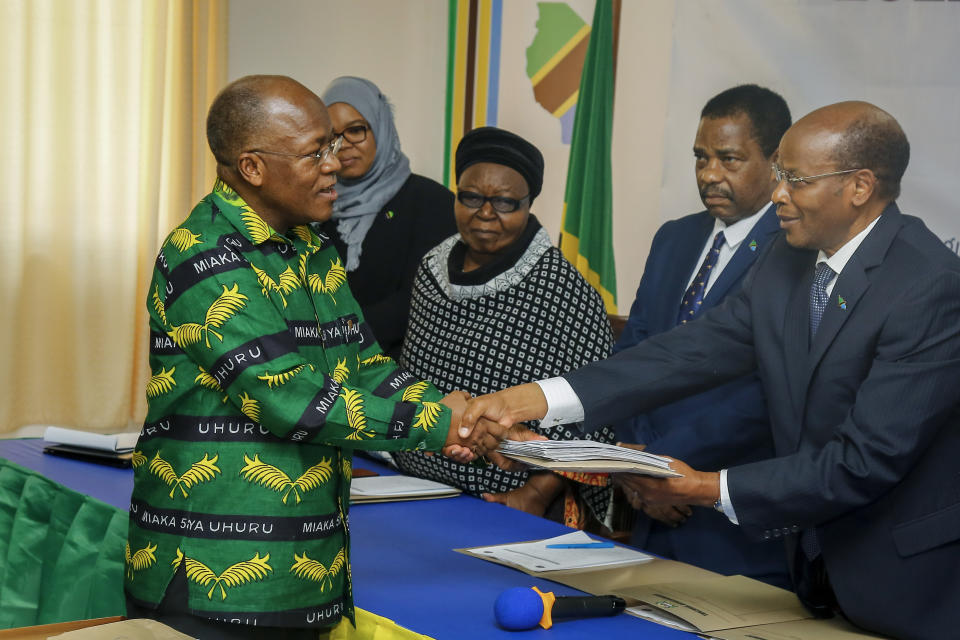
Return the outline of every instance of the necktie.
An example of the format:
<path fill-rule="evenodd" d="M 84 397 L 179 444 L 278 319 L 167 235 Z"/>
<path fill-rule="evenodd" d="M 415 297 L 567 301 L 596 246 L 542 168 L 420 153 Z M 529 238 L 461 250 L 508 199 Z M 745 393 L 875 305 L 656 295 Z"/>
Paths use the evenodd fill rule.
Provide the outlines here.
<path fill-rule="evenodd" d="M 720 253 L 720 249 L 725 239 L 722 230 L 716 234 L 711 248 L 707 253 L 699 270 L 683 296 L 678 316 L 677 323 L 682 324 L 694 319 L 700 314 L 703 300 L 711 272 L 717 262 Z"/>
<path fill-rule="evenodd" d="M 817 264 L 815 275 L 809 293 L 810 316 L 809 320 L 810 336 L 811 341 L 816 334 L 829 297 L 826 290 L 827 285 L 834 276 L 835 272 L 831 268 L 826 262 L 821 262 Z"/>

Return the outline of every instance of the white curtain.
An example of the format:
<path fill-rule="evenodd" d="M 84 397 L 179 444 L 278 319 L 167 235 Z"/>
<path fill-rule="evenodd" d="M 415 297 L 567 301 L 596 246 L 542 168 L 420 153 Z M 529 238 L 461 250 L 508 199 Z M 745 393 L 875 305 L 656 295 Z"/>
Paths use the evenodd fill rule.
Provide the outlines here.
<path fill-rule="evenodd" d="M 101 431 L 120 430 L 138 423 L 145 412 L 147 329 L 145 298 L 153 261 L 162 238 L 208 189 L 214 178 L 214 166 L 205 145 L 204 119 L 207 106 L 226 79 L 226 0 L 0 0 L 0 193 L 0 434 L 31 424 L 56 424 Z"/>

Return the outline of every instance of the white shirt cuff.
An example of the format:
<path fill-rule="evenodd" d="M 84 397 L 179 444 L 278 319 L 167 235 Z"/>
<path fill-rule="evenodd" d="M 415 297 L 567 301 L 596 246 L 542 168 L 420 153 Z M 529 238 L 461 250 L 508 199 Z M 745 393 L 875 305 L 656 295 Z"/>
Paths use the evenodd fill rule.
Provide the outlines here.
<path fill-rule="evenodd" d="M 738 525 L 739 524 L 730 496 L 727 481 L 727 469 L 722 469 L 720 472 L 720 505 L 723 512 L 733 524 Z"/>
<path fill-rule="evenodd" d="M 556 377 L 535 382 L 543 392 L 547 402 L 547 411 L 539 426 L 548 428 L 564 424 L 578 423 L 584 420 L 584 411 L 581 401 L 569 383 L 563 377 Z"/>

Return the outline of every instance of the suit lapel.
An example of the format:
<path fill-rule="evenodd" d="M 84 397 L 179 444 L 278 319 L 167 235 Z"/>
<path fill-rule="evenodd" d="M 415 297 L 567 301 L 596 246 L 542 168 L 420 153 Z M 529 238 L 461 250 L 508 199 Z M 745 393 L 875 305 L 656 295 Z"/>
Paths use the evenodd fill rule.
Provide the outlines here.
<path fill-rule="evenodd" d="M 748 271 L 767 244 L 779 230 L 779 221 L 776 215 L 776 206 L 771 204 L 755 224 L 710 288 L 703 303 L 705 309 L 717 305 L 726 296 L 733 285 Z"/>
<path fill-rule="evenodd" d="M 797 253 L 796 277 L 792 278 L 792 291 L 785 309 L 784 330 L 784 348 L 785 362 L 794 412 L 799 418 L 794 424 L 795 432 L 789 441 L 794 444 L 802 426 L 805 409 L 805 397 L 809 381 L 807 365 L 809 356 L 809 290 L 813 280 L 816 252 L 804 252 Z"/>
<path fill-rule="evenodd" d="M 870 271 L 881 263 L 903 223 L 902 217 L 895 203 L 891 203 L 884 211 L 873 230 L 866 237 L 842 270 L 833 288 L 816 335 L 811 345 L 807 360 L 807 371 L 802 387 L 804 400 L 815 371 L 839 332 L 854 312 L 857 304 L 871 284 Z M 809 308 L 803 316 L 809 318 Z"/>
<path fill-rule="evenodd" d="M 870 285 L 864 267 L 856 257 L 852 257 L 843 270 L 837 280 L 829 298 L 816 334 L 810 347 L 809 370 L 811 374 L 824 355 L 827 349 L 852 313 L 857 303 Z"/>

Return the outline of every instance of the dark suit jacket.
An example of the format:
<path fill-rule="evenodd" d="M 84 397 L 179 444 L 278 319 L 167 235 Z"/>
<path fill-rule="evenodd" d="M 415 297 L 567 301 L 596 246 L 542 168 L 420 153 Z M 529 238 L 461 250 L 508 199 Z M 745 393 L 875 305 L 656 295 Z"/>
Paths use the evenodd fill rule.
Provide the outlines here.
<path fill-rule="evenodd" d="M 905 216 L 891 203 L 838 277 L 813 344 L 808 337 L 808 298 L 817 252 L 791 248 L 780 235 L 747 275 L 742 290 L 697 320 L 565 376 L 584 404 L 587 428 L 620 420 L 757 369 L 767 397 L 777 458 L 730 468 L 728 477 L 731 499 L 744 533 L 760 538 L 786 537 L 795 548 L 798 531 L 815 526 L 828 574 L 841 608 L 857 625 L 900 638 L 942 638 L 956 635 L 956 607 L 960 600 L 960 285 L 960 261 L 916 218 Z"/>
<path fill-rule="evenodd" d="M 618 440 L 646 444 L 649 452 L 674 456 L 699 469 L 714 470 L 773 457 L 773 443 L 765 400 L 757 374 L 750 374 L 709 391 L 660 407 L 617 426 Z M 742 530 L 717 511 L 697 509 L 682 527 L 671 528 L 638 513 L 630 543 L 660 555 L 729 575 L 742 574 L 789 588 L 786 556 L 781 544 L 761 544 L 748 538 Z M 618 352 L 675 327 L 682 298 L 691 274 L 699 268 L 700 254 L 714 227 L 714 218 L 705 211 L 666 223 L 656 233 L 626 326 L 613 351 Z M 738 248 L 702 301 L 704 311 L 717 305 L 728 294 L 738 289 L 745 274 L 780 230 L 774 204 L 770 205 Z"/>

